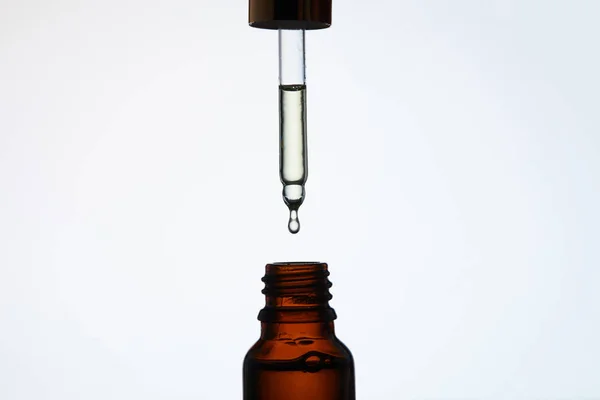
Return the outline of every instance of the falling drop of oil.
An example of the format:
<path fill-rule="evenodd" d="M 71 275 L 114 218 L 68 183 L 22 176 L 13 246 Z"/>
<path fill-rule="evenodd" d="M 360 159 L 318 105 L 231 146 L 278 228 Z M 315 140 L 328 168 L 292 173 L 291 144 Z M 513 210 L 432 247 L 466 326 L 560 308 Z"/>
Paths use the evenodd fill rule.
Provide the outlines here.
<path fill-rule="evenodd" d="M 290 216 L 288 224 L 288 229 L 290 233 L 294 234 L 298 233 L 300 229 L 300 225 L 298 217 L 298 211 L 291 208 L 290 212 Z"/>

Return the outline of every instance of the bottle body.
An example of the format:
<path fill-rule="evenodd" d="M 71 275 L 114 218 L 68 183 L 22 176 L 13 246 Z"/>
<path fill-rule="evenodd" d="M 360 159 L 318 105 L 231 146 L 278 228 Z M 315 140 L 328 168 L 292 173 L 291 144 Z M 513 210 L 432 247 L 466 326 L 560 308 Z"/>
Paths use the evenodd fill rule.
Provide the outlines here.
<path fill-rule="evenodd" d="M 248 352 L 244 360 L 243 371 L 243 384 L 244 400 L 355 400 L 354 363 L 351 352 L 335 335 L 334 325 L 335 313 L 328 303 L 330 298 L 327 265 L 319 263 L 268 264 L 265 279 L 266 287 L 263 291 L 267 296 L 266 307 L 258 314 L 261 321 L 261 337 Z"/>

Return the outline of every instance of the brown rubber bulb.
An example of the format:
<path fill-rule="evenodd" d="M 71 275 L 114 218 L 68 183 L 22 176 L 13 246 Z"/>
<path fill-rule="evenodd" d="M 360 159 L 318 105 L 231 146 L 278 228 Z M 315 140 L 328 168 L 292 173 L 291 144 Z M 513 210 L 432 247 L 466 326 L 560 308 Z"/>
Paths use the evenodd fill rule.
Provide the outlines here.
<path fill-rule="evenodd" d="M 266 305 L 260 313 L 258 318 L 261 322 L 261 337 L 248 352 L 243 362 L 243 400 L 355 400 L 355 381 L 354 362 L 351 352 L 335 335 L 333 321 L 336 317 L 336 312 L 328 305 L 331 298 L 327 264 L 321 263 L 280 263 L 267 265 L 264 279 L 265 285 Z"/>
<path fill-rule="evenodd" d="M 331 25 L 332 11 L 332 0 L 249 0 L 249 24 L 253 27 L 265 29 L 300 29 L 311 30 L 327 28 Z"/>

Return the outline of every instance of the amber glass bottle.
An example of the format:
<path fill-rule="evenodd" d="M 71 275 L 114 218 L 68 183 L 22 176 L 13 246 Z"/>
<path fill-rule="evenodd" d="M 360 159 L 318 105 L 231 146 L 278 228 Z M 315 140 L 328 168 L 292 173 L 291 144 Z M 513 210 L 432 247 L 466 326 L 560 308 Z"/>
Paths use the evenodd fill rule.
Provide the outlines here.
<path fill-rule="evenodd" d="M 263 292 L 266 296 L 266 305 L 260 312 L 258 318 L 261 322 L 261 337 L 245 356 L 243 367 L 243 400 L 355 400 L 354 365 L 351 351 L 335 336 L 333 320 L 337 318 L 335 312 L 329 305 L 329 301 L 332 297 L 329 291 L 331 286 L 327 264 L 313 262 L 268 264 L 263 281 L 265 285 Z"/>

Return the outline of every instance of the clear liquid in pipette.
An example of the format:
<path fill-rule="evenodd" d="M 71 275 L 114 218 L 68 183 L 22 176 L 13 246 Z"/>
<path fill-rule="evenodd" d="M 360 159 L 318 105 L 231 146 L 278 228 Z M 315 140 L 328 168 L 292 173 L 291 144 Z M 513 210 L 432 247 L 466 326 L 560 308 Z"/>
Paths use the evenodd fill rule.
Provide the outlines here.
<path fill-rule="evenodd" d="M 305 187 L 308 171 L 306 125 L 306 85 L 280 85 L 279 89 L 280 125 L 280 176 L 283 187 L 283 199 L 290 212 L 290 216 L 287 229 L 293 234 L 298 233 L 300 228 L 298 217 L 298 210 L 305 197 Z"/>

